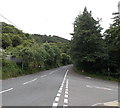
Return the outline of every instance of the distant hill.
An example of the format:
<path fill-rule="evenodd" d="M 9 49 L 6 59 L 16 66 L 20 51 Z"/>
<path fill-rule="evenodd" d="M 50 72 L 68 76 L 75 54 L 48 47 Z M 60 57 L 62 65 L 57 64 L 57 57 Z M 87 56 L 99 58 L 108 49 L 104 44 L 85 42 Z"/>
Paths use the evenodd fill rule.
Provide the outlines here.
<path fill-rule="evenodd" d="M 69 41 L 69 40 L 62 38 L 58 36 L 54 36 L 48 35 L 50 36 L 45 35 L 35 34 L 33 34 L 33 36 L 36 40 L 38 42 L 42 43 L 46 42 L 51 43 L 58 43 L 56 42 L 68 43 Z"/>
<path fill-rule="evenodd" d="M 24 33 L 24 32 L 18 29 L 14 26 L 6 23 L 4 22 L 2 22 L 2 38 L 0 35 L 0 37 L 2 40 L 2 48 L 5 49 L 10 46 L 13 47 L 15 47 L 22 44 L 33 43 L 33 42 L 42 43 L 48 42 L 49 43 L 57 43 L 59 42 L 64 43 L 68 43 L 69 41 L 69 40 L 56 36 L 50 36 L 52 35 L 46 36 L 48 35 L 34 34 Z"/>

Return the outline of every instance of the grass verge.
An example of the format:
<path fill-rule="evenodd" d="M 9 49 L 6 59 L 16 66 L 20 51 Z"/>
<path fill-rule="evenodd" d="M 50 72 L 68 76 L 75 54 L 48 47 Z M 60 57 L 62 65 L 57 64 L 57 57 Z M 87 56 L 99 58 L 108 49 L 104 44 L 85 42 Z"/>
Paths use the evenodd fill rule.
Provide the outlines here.
<path fill-rule="evenodd" d="M 97 74 L 85 72 L 78 71 L 75 67 L 71 68 L 77 73 L 83 75 L 90 77 L 96 78 L 100 79 L 113 81 L 118 82 L 120 82 L 120 78 L 115 78 L 108 76 L 106 76 L 102 74 Z"/>

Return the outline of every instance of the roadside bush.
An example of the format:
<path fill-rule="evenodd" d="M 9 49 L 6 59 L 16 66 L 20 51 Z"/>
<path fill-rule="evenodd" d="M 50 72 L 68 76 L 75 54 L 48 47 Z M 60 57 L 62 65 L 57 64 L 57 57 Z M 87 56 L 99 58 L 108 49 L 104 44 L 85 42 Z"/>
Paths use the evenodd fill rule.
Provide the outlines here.
<path fill-rule="evenodd" d="M 22 72 L 20 68 L 19 68 L 15 62 L 3 59 L 2 62 L 2 77 L 3 79 L 17 76 L 22 74 Z"/>
<path fill-rule="evenodd" d="M 71 61 L 70 56 L 65 53 L 61 53 L 61 65 L 66 65 L 71 63 Z"/>

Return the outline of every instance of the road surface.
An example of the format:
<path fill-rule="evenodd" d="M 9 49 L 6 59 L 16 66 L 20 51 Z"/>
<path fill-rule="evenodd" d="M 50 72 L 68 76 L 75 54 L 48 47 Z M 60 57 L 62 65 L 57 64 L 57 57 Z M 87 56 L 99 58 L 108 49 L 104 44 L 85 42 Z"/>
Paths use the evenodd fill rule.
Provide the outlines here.
<path fill-rule="evenodd" d="M 77 74 L 72 69 L 72 65 L 67 65 L 69 66 L 65 66 L 45 71 L 40 72 L 33 74 L 10 79 L 2 81 L 2 91 L 0 91 L 0 93 L 2 96 L 2 105 L 5 106 L 50 106 L 56 108 L 54 107 L 61 106 L 88 106 L 101 106 L 105 105 L 104 103 L 116 101 L 118 100 L 118 83 L 114 82 L 106 81 L 93 78 Z"/>

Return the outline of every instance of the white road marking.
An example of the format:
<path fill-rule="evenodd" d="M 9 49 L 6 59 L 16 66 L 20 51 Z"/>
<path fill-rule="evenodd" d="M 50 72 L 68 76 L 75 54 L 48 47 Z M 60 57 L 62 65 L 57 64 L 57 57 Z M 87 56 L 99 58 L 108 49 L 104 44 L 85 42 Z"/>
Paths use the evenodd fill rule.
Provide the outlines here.
<path fill-rule="evenodd" d="M 9 89 L 1 91 L 0 94 L 3 93 L 13 90 L 13 88 L 9 88 Z"/>
<path fill-rule="evenodd" d="M 54 101 L 52 106 L 53 108 L 58 106 L 58 104 L 62 91 L 64 84 L 68 71 L 68 69 L 65 74 L 62 82 L 57 94 L 57 96 Z"/>
<path fill-rule="evenodd" d="M 113 89 L 102 87 L 95 87 L 99 89 L 111 90 Z"/>
<path fill-rule="evenodd" d="M 66 95 L 63 97 L 68 98 L 68 95 L 64 94 Z"/>
<path fill-rule="evenodd" d="M 92 78 L 90 77 L 84 77 L 90 79 Z"/>
<path fill-rule="evenodd" d="M 59 93 L 56 95 L 60 97 L 62 95 Z"/>
<path fill-rule="evenodd" d="M 102 103 L 106 106 L 119 106 L 119 104 L 118 100 L 114 100 L 116 101 L 113 101 Z"/>
<path fill-rule="evenodd" d="M 86 85 L 86 87 L 93 88 L 102 89 L 107 90 L 111 90 L 113 89 L 102 87 L 94 86 Z"/>
<path fill-rule="evenodd" d="M 63 91 L 60 90 L 57 92 L 61 93 Z"/>
<path fill-rule="evenodd" d="M 67 107 L 69 105 L 65 105 L 64 103 L 63 107 Z"/>
<path fill-rule="evenodd" d="M 87 85 L 86 86 L 86 87 L 93 88 L 93 86 Z"/>
<path fill-rule="evenodd" d="M 65 91 L 65 94 L 68 94 L 68 91 Z"/>
<path fill-rule="evenodd" d="M 114 100 L 116 101 L 112 101 L 103 103 L 97 103 L 92 105 L 92 106 L 96 106 L 101 104 L 103 107 L 103 105 L 106 106 L 118 106 L 118 100 Z"/>
<path fill-rule="evenodd" d="M 65 90 L 68 92 L 68 89 Z"/>
<path fill-rule="evenodd" d="M 63 107 L 67 106 L 66 107 L 68 106 L 68 78 L 66 81 L 66 85 L 64 98 L 64 103 Z"/>
<path fill-rule="evenodd" d="M 53 73 L 58 71 L 59 70 L 54 70 L 56 71 L 52 71 L 51 73 L 48 74 L 53 74 Z"/>
<path fill-rule="evenodd" d="M 59 97 L 56 97 L 55 100 L 57 103 L 59 101 Z"/>
<path fill-rule="evenodd" d="M 23 85 L 33 82 L 37 80 L 37 78 L 33 79 L 33 80 L 23 83 Z"/>
<path fill-rule="evenodd" d="M 42 78 L 47 76 L 48 75 L 44 75 L 40 77 L 42 77 Z"/>
<path fill-rule="evenodd" d="M 68 78 L 66 81 L 66 84 L 68 84 Z"/>
<path fill-rule="evenodd" d="M 53 74 L 55 72 L 52 72 L 48 74 Z"/>
<path fill-rule="evenodd" d="M 68 89 L 68 85 L 66 88 Z"/>
<path fill-rule="evenodd" d="M 59 103 L 53 103 L 52 107 L 53 105 L 53 107 L 56 106 L 57 108 L 58 104 Z"/>
<path fill-rule="evenodd" d="M 59 70 L 54 70 L 56 71 L 52 71 L 51 73 L 48 74 L 53 74 L 53 73 L 58 71 Z"/>
<path fill-rule="evenodd" d="M 63 85 L 61 85 L 61 88 L 63 88 Z"/>
<path fill-rule="evenodd" d="M 61 86 L 59 90 L 62 90 L 62 88 Z"/>
<path fill-rule="evenodd" d="M 96 106 L 101 104 L 103 103 L 95 103 L 97 104 L 93 104 L 92 106 Z"/>
<path fill-rule="evenodd" d="M 65 104 L 68 103 L 68 99 L 64 99 L 64 102 Z"/>

